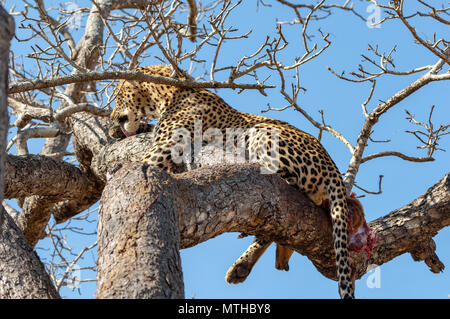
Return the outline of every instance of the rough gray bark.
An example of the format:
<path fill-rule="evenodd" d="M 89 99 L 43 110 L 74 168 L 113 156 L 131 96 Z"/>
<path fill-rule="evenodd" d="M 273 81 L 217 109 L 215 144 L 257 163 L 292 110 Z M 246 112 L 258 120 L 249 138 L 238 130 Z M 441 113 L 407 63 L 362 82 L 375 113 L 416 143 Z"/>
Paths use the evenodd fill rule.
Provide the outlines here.
<path fill-rule="evenodd" d="M 60 298 L 43 265 L 31 247 L 27 242 L 21 231 L 1 206 L 0 217 L 0 299 L 8 298 L 19 299 L 30 298 L 34 299 L 51 298 Z"/>
<path fill-rule="evenodd" d="M 378 230 L 378 246 L 375 250 L 370 262 L 376 264 L 381 265 L 406 252 L 410 252 L 414 260 L 418 261 L 423 260 L 429 267 L 432 272 L 437 273 L 443 270 L 444 266 L 435 253 L 436 246 L 432 238 L 443 228 L 450 225 L 450 173 L 447 173 L 443 178 L 430 188 L 422 195 L 407 205 L 373 221 L 369 224 Z"/>
<path fill-rule="evenodd" d="M 137 163 L 129 163 L 116 172 L 105 188 L 100 207 L 98 227 L 98 269 L 97 298 L 184 298 L 184 287 L 179 250 L 179 235 L 177 210 L 175 198 L 180 198 L 176 184 L 169 182 L 166 186 L 164 182 L 174 179 L 162 171 Z M 119 197 L 120 201 L 110 200 Z"/>
<path fill-rule="evenodd" d="M 99 244 L 99 256 L 106 256 L 99 259 L 99 275 L 107 269 L 114 274 L 114 282 L 125 282 L 136 263 L 136 255 L 139 250 L 139 263 L 150 264 L 150 253 L 144 254 L 140 249 L 145 249 L 139 239 L 144 237 L 148 240 L 161 244 L 161 239 L 149 228 L 136 228 L 140 214 L 148 218 L 150 212 L 164 207 L 167 215 L 179 214 L 180 248 L 187 248 L 226 232 L 241 232 L 262 237 L 289 247 L 308 257 L 322 274 L 331 279 L 336 280 L 331 224 L 326 212 L 316 206 L 305 196 L 297 191 L 275 175 L 262 175 L 256 165 L 215 165 L 176 175 L 167 175 L 156 169 L 149 169 L 143 164 L 135 163 L 124 165 L 107 184 L 102 199 L 100 235 L 111 238 L 111 243 L 104 239 Z M 418 260 L 425 260 L 433 272 L 442 271 L 443 265 L 435 254 L 432 239 L 438 230 L 450 225 L 450 174 L 447 174 L 442 180 L 410 204 L 370 223 L 378 232 L 378 245 L 368 261 L 364 253 L 352 254 L 357 264 L 357 278 L 361 278 L 369 264 L 381 265 L 395 257 L 409 252 Z M 150 245 L 146 246 L 152 253 L 174 255 L 173 247 Z M 130 297 L 136 294 L 134 286 L 125 295 Z M 116 293 L 115 287 L 103 287 L 112 290 L 109 296 Z M 140 282 L 147 287 L 154 278 L 148 277 L 148 283 Z M 123 296 L 123 283 L 117 293 Z M 110 223 L 108 230 L 103 229 Z M 121 191 L 114 191 L 115 186 Z M 111 215 L 118 216 L 112 219 Z"/>
<path fill-rule="evenodd" d="M 57 198 L 61 200 L 75 198 L 83 196 L 90 182 L 79 168 L 64 161 L 40 155 L 31 154 L 21 156 L 11 155 L 7 155 L 6 162 L 6 179 L 5 198 L 16 198 L 25 196 L 46 194 L 45 196 Z"/>
<path fill-rule="evenodd" d="M 59 298 L 58 294 L 43 266 L 39 259 L 27 242 L 19 228 L 17 227 L 12 219 L 2 207 L 0 207 L 0 298 Z M 10 40 L 14 33 L 14 21 L 0 5 L 0 155 L 0 169 L 1 173 L 0 192 L 0 200 L 3 200 L 4 178 L 6 154 L 6 137 L 8 130 L 7 96 L 8 78 L 9 46 Z"/>
<path fill-rule="evenodd" d="M 40 213 L 31 214 L 27 207 L 30 201 L 25 201 L 23 205 L 23 209 L 22 213 L 17 215 L 16 223 L 20 228 L 32 247 L 44 236 L 44 230 L 48 222 L 50 216 L 47 212 L 56 201 L 85 198 L 90 196 L 95 191 L 86 175 L 78 168 L 64 161 L 40 155 L 28 155 L 20 156 L 8 155 L 6 162 L 6 179 L 5 198 L 19 198 L 26 197 L 36 199 L 38 202 L 31 211 L 40 208 Z"/>
<path fill-rule="evenodd" d="M 109 167 L 116 162 L 137 162 L 141 160 L 145 153 L 151 146 L 153 142 L 153 133 L 145 133 L 143 134 L 138 134 L 106 146 L 95 156 L 92 158 L 91 169 L 98 179 L 106 182 L 106 177 Z"/>
<path fill-rule="evenodd" d="M 4 166 L 6 155 L 5 151 L 7 139 L 9 120 L 7 105 L 8 76 L 10 39 L 13 37 L 15 27 L 13 18 L 7 14 L 0 4 L 0 199 L 3 199 L 4 181 Z"/>

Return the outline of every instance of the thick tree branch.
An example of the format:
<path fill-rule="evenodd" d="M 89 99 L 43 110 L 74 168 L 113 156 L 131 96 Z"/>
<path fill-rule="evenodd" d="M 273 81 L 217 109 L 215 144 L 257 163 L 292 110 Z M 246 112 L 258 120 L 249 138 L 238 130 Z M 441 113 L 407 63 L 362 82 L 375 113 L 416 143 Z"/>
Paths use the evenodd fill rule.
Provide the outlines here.
<path fill-rule="evenodd" d="M 423 256 L 419 260 L 426 260 L 433 257 L 436 261 L 436 264 L 440 263 L 434 251 L 429 249 L 430 242 L 435 235 L 443 228 L 450 225 L 450 173 L 447 173 L 443 178 L 430 188 L 422 195 L 410 203 L 370 223 L 370 226 L 375 228 L 378 232 L 378 246 L 375 250 L 370 260 L 371 263 L 381 265 L 402 254 L 408 252 L 415 256 Z M 430 270 L 436 273 L 436 269 L 430 266 Z M 424 251 L 427 246 L 428 252 Z"/>
<path fill-rule="evenodd" d="M 94 194 L 98 194 L 96 186 L 92 184 L 88 177 L 78 168 L 66 162 L 41 155 L 32 155 L 20 156 L 8 155 L 6 163 L 5 176 L 5 198 L 19 198 L 30 197 L 30 200 L 24 202 L 22 213 L 17 215 L 16 223 L 18 224 L 30 245 L 34 246 L 38 240 L 42 238 L 44 230 L 50 217 L 50 209 L 54 203 L 62 201 L 75 199 L 81 201 L 85 201 Z M 32 203 L 33 207 L 28 206 Z"/>
<path fill-rule="evenodd" d="M 170 176 L 162 171 L 152 171 L 140 163 L 126 164 L 130 170 L 124 169 L 117 172 L 104 189 L 106 196 L 102 196 L 98 226 L 98 271 L 97 298 L 165 298 L 184 298 L 184 286 L 179 253 L 179 230 L 177 221 L 178 215 L 177 203 L 175 199 L 179 194 L 175 183 L 164 185 L 160 183 L 168 178 L 172 180 Z M 122 198 L 124 202 L 110 200 L 109 196 Z M 135 206 L 134 198 L 144 205 Z"/>
<path fill-rule="evenodd" d="M 47 273 L 44 266 L 24 237 L 21 231 L 16 225 L 13 220 L 1 206 L 0 208 L 0 298 L 4 299 L 7 298 L 15 299 L 34 298 L 38 299 L 47 298 L 60 298 Z"/>
<path fill-rule="evenodd" d="M 6 164 L 5 177 L 5 198 L 16 198 L 35 195 L 44 195 L 50 197 L 54 197 L 60 200 L 72 199 L 84 195 L 89 182 L 87 178 L 80 169 L 64 161 L 40 155 L 28 155 L 22 156 L 8 155 Z"/>
<path fill-rule="evenodd" d="M 57 298 L 59 297 L 43 265 L 39 259 L 25 239 L 22 233 L 2 206 L 0 208 L 0 298 Z M 3 201 L 4 179 L 6 156 L 6 139 L 8 128 L 7 97 L 9 52 L 9 44 L 11 39 L 14 34 L 14 21 L 0 5 L 0 122 L 0 201 Z"/>
<path fill-rule="evenodd" d="M 180 233 L 180 247 L 185 248 L 193 246 L 226 232 L 241 232 L 258 236 L 287 246 L 308 257 L 322 274 L 331 279 L 335 279 L 335 265 L 330 222 L 326 212 L 316 206 L 304 195 L 295 190 L 276 175 L 261 175 L 258 167 L 250 164 L 229 166 L 221 165 L 206 167 L 178 175 L 168 175 L 155 168 L 150 168 L 140 163 L 128 163 L 118 170 L 108 182 L 108 190 L 103 193 L 102 203 L 109 203 L 101 209 L 100 215 L 111 216 L 123 215 L 123 209 L 127 209 L 126 218 L 115 217 L 114 231 L 108 230 L 109 240 L 104 239 L 104 246 L 122 238 L 119 246 L 108 246 L 108 256 L 113 251 L 120 252 L 120 263 L 132 265 L 138 270 L 147 264 L 139 258 L 139 265 L 134 265 L 132 261 L 136 255 L 145 256 L 145 241 L 139 241 L 139 238 L 153 238 L 144 227 L 132 228 L 131 225 L 137 225 L 155 209 L 166 208 L 166 213 L 171 214 L 171 210 L 178 212 Z M 353 256 L 356 262 L 358 278 L 365 274 L 367 264 L 380 265 L 406 252 L 412 252 L 418 258 L 438 260 L 433 251 L 424 249 L 439 230 L 450 224 L 450 173 L 420 197 L 408 205 L 370 223 L 378 232 L 378 245 L 368 261 L 364 253 Z M 124 269 L 115 273 L 115 281 L 119 281 L 129 272 Z M 109 264 L 108 269 L 120 269 Z M 146 194 L 145 200 L 141 194 Z M 110 260 L 109 263 L 119 262 Z"/>

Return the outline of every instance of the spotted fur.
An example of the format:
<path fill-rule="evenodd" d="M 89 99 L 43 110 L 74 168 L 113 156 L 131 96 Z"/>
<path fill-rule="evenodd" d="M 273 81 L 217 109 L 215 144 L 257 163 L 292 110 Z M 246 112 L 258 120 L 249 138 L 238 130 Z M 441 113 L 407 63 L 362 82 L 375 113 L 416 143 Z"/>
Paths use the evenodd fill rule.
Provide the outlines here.
<path fill-rule="evenodd" d="M 270 169 L 276 168 L 276 173 L 297 189 L 305 193 L 319 206 L 327 197 L 330 202 L 335 254 L 340 295 L 344 298 L 353 298 L 354 292 L 348 255 L 348 237 L 346 191 L 340 173 L 330 156 L 317 139 L 287 123 L 261 116 L 244 113 L 233 109 L 217 95 L 204 89 L 178 88 L 173 86 L 156 84 L 147 82 L 136 82 L 121 80 L 116 88 L 116 105 L 111 115 L 111 119 L 120 125 L 127 136 L 135 133 L 144 118 L 157 120 L 153 145 L 143 158 L 143 162 L 169 170 L 172 164 L 171 150 L 177 142 L 172 139 L 172 132 L 178 128 L 186 128 L 193 136 L 195 119 L 201 121 L 203 132 L 212 127 L 220 129 L 225 137 L 227 128 L 260 129 L 279 130 L 279 161 L 270 156 L 259 151 L 267 141 L 265 136 L 257 134 L 245 139 L 246 146 L 258 154 L 257 160 L 261 165 Z M 158 65 L 140 68 L 136 71 L 154 75 L 168 76 L 172 74 L 170 67 Z"/>

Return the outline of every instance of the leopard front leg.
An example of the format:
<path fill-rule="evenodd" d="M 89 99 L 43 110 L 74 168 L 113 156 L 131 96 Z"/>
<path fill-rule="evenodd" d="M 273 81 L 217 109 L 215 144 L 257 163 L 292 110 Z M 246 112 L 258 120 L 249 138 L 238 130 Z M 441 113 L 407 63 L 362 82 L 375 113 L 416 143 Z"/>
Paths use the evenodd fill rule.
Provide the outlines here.
<path fill-rule="evenodd" d="M 177 147 L 176 143 L 172 141 L 168 141 L 154 144 L 150 149 L 143 157 L 141 161 L 151 166 L 158 167 L 172 174 L 180 173 L 186 171 L 186 160 L 176 147 Z"/>

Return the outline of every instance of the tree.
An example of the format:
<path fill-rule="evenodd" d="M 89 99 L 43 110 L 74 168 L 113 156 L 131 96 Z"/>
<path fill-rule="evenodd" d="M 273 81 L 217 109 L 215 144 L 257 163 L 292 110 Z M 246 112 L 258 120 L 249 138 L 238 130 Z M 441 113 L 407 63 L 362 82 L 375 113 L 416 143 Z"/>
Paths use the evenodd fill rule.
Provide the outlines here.
<path fill-rule="evenodd" d="M 5 160 L 5 198 L 16 198 L 21 210 L 18 214 L 12 204 L 3 203 L 10 216 L 5 227 L 24 237 L 30 246 L 22 245 L 31 260 L 36 260 L 30 250 L 45 236 L 54 242 L 54 259 L 46 266 L 54 285 L 42 271 L 35 278 L 42 278 L 50 297 L 58 296 L 53 292 L 70 283 L 74 266 L 84 253 L 95 247 L 95 242 L 73 256 L 63 236 L 71 227 L 60 230 L 51 221 L 60 224 L 82 215 L 88 223 L 90 210 L 100 200 L 98 235 L 97 297 L 184 297 L 184 291 L 179 249 L 193 246 L 225 232 L 239 232 L 274 239 L 308 257 L 323 276 L 335 279 L 330 223 L 323 211 L 276 176 L 259 174 L 255 166 L 222 163 L 201 167 L 173 176 L 137 163 L 152 143 L 151 132 L 116 141 L 109 134 L 114 128 L 108 118 L 114 98 L 112 91 L 116 79 L 156 82 L 185 87 L 199 87 L 218 90 L 219 96 L 227 88 L 239 92 L 257 91 L 268 106 L 261 111 L 282 114 L 292 111 L 306 119 L 325 144 L 332 135 L 348 149 L 348 159 L 344 178 L 349 194 L 354 187 L 369 193 L 381 193 L 381 175 L 378 192 L 366 191 L 354 183 L 362 165 L 375 159 L 394 157 L 411 162 L 432 162 L 441 148 L 442 136 L 448 134 L 449 124 L 436 124 L 432 115 L 442 102 L 438 97 L 429 95 L 431 108 L 426 122 L 406 110 L 407 118 L 415 130 L 405 130 L 417 140 L 427 156 L 407 155 L 402 151 L 376 147 L 377 151 L 367 156 L 368 147 L 385 141 L 375 141 L 376 124 L 417 92 L 434 85 L 442 92 L 450 79 L 448 69 L 450 48 L 443 32 L 449 8 L 421 1 L 414 5 L 401 1 L 390 1 L 387 5 L 370 0 L 357 5 L 329 3 L 322 0 L 310 5 L 278 0 L 270 6 L 262 1 L 254 1 L 259 10 L 268 10 L 279 19 L 273 30 L 257 45 L 230 53 L 226 48 L 252 38 L 252 33 L 233 23 L 244 3 L 222 0 L 206 4 L 194 1 L 96 0 L 83 9 L 74 3 L 52 8 L 41 0 L 35 0 L 17 9 L 11 6 L 11 14 L 17 18 L 16 41 L 30 45 L 31 51 L 25 57 L 12 49 L 10 56 L 10 80 L 7 102 L 10 109 L 13 132 L 4 146 L 8 153 Z M 339 118 L 327 118 L 325 109 L 318 120 L 301 101 L 308 65 L 326 57 L 333 43 L 333 34 L 325 32 L 321 26 L 341 12 L 365 25 L 364 9 L 372 9 L 370 27 L 397 23 L 425 53 L 425 61 L 418 61 L 407 71 L 399 69 L 394 61 L 395 46 L 386 52 L 379 45 L 369 44 L 356 71 L 344 72 L 328 67 L 329 73 L 344 81 L 361 85 L 369 84 L 367 96 L 362 100 L 363 122 L 350 137 L 327 123 Z M 363 254 L 355 255 L 358 277 L 362 276 L 370 264 L 381 265 L 404 253 L 410 253 L 415 260 L 424 260 L 433 272 L 439 272 L 444 268 L 436 253 L 433 237 L 450 222 L 450 178 L 448 172 L 441 171 L 444 177 L 414 201 L 369 223 L 378 231 L 378 245 L 369 259 Z M 135 66 L 161 63 L 171 65 L 175 75 L 181 72 L 189 75 L 187 80 L 149 76 L 132 70 Z M 380 96 L 376 103 L 377 90 L 390 76 L 400 79 L 391 96 Z M 424 37 L 415 23 L 419 18 L 431 24 L 431 30 L 436 32 L 431 39 Z M 30 139 L 46 138 L 41 150 L 29 152 Z M 1 291 L 2 297 L 24 296 L 7 291 Z M 272 108 L 273 101 L 286 106 Z M 0 268 L 12 267 L 0 261 Z M 44 285 L 33 281 L 29 286 Z"/>

